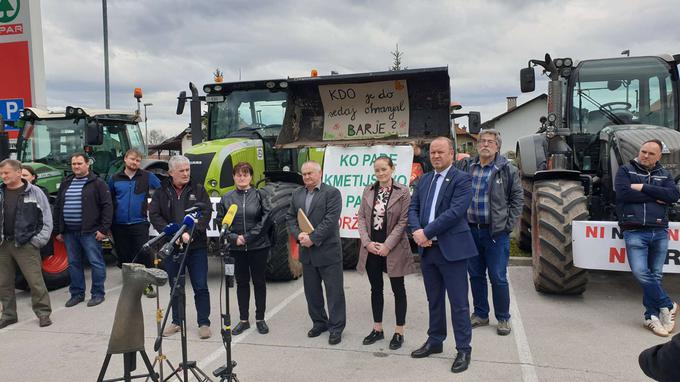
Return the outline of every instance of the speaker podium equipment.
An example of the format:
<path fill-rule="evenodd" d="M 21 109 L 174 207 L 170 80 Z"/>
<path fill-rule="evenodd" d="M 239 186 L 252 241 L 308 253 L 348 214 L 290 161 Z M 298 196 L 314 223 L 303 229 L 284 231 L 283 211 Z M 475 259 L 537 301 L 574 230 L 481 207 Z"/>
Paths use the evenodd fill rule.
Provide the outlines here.
<path fill-rule="evenodd" d="M 141 302 L 142 292 L 149 283 L 158 286 L 164 285 L 167 281 L 167 273 L 159 269 L 147 268 L 142 264 L 126 263 L 122 265 L 123 281 L 123 287 L 118 301 L 106 356 L 97 380 L 99 382 L 129 381 L 133 379 L 149 377 L 154 381 L 159 381 L 158 374 L 154 372 L 153 368 L 144 348 L 144 323 Z M 112 354 L 123 354 L 124 372 L 123 377 L 105 380 L 104 379 Z M 148 373 L 134 376 L 130 374 L 136 369 L 136 355 L 138 351 L 145 364 Z"/>
<path fill-rule="evenodd" d="M 173 301 L 177 298 L 178 315 L 180 320 L 180 331 L 181 339 L 182 361 L 164 381 L 168 381 L 182 372 L 183 377 L 181 380 L 185 382 L 189 381 L 189 371 L 200 382 L 213 382 L 197 365 L 196 361 L 188 361 L 188 355 L 186 325 L 185 271 L 186 263 L 186 258 L 190 249 L 191 239 L 188 243 L 184 244 L 184 251 L 174 257 L 181 260 L 178 268 L 178 272 L 171 290 L 171 296 L 166 312 L 169 312 L 172 307 Z M 192 237 L 194 233 L 194 219 L 201 217 L 199 212 L 192 211 L 192 216 L 187 215 L 184 220 L 183 225 L 172 239 L 163 247 L 159 253 L 164 259 L 164 261 L 172 261 L 170 258 L 175 250 L 174 245 L 177 240 L 181 240 L 181 235 L 186 231 Z M 166 314 L 154 345 L 154 350 L 158 351 L 162 345 L 162 334 L 167 324 L 169 314 Z"/>
<path fill-rule="evenodd" d="M 220 382 L 239 382 L 237 375 L 233 371 L 237 364 L 232 358 L 231 345 L 232 340 L 230 310 L 230 305 L 229 289 L 233 286 L 234 268 L 234 258 L 229 255 L 229 243 L 226 238 L 220 241 L 221 245 L 220 252 L 224 265 L 224 277 L 222 281 L 224 289 L 220 286 L 221 294 L 224 290 L 225 298 L 226 310 L 223 310 L 221 298 L 220 300 L 220 313 L 223 323 L 221 330 L 221 335 L 226 354 L 226 364 L 213 371 L 213 375 L 220 378 Z M 236 204 L 231 204 L 221 223 L 222 227 L 221 238 L 226 232 L 232 223 L 238 208 Z"/>

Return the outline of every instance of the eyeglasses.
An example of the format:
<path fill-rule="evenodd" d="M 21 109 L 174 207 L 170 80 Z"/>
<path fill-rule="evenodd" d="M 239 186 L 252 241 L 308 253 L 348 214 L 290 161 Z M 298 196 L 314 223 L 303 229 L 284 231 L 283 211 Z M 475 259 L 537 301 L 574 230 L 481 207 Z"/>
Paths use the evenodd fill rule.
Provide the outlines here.
<path fill-rule="evenodd" d="M 495 144 L 498 142 L 495 140 L 490 140 L 483 139 L 479 140 L 479 145 L 490 145 Z"/>

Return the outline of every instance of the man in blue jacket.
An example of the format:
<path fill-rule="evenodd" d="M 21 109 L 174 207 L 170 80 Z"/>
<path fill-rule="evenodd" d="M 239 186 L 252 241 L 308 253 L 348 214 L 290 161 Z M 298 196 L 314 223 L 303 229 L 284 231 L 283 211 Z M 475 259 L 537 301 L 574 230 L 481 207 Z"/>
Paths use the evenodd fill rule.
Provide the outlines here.
<path fill-rule="evenodd" d="M 149 240 L 149 221 L 147 216 L 148 200 L 151 190 L 160 188 L 161 183 L 157 176 L 139 168 L 143 155 L 138 149 L 132 148 L 127 151 L 124 157 L 124 169 L 110 178 L 108 183 L 113 203 L 114 211 L 112 230 L 119 267 L 124 263 L 136 262 L 151 267 L 153 266 L 153 256 L 140 252 L 142 247 Z M 143 293 L 148 297 L 155 297 L 154 287 L 150 283 Z"/>
<path fill-rule="evenodd" d="M 471 181 L 470 175 L 457 169 L 452 166 L 454 154 L 453 142 L 445 137 L 438 137 L 430 145 L 430 158 L 434 171 L 424 175 L 414 191 L 409 209 L 408 224 L 421 256 L 421 266 L 429 308 L 429 320 L 428 339 L 421 347 L 410 354 L 414 358 L 422 358 L 443 351 L 443 343 L 447 334 L 445 295 L 449 295 L 457 354 L 450 371 L 457 373 L 465 371 L 470 363 L 472 329 L 469 312 L 468 293 L 467 260 L 478 254 L 467 220 L 467 211 L 472 198 Z"/>
<path fill-rule="evenodd" d="M 661 284 L 664 263 L 667 257 L 668 245 L 668 218 L 669 206 L 680 198 L 680 194 L 671 174 L 660 163 L 664 143 L 657 139 L 651 139 L 642 144 L 638 156 L 619 169 L 615 179 L 615 185 L 619 226 L 623 232 L 629 264 L 634 275 L 643 288 L 644 326 L 657 335 L 666 337 L 673 331 L 675 324 L 675 317 L 678 307 L 663 289 Z"/>

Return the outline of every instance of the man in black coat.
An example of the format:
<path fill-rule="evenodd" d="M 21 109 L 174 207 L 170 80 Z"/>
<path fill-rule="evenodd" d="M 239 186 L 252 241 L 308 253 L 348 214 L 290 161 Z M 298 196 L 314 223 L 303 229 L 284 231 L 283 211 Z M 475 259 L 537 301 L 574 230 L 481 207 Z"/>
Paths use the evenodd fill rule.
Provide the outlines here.
<path fill-rule="evenodd" d="M 212 209 L 208 194 L 200 184 L 191 184 L 190 179 L 190 163 L 187 157 L 180 155 L 171 157 L 168 163 L 170 179 L 166 180 L 154 194 L 149 207 L 150 222 L 159 233 L 170 223 L 181 225 L 185 215 L 185 211 L 200 202 L 205 206 L 201 210 L 201 216 L 195 224 L 193 235 L 185 231 L 180 239 L 184 246 L 191 242 L 185 262 L 185 268 L 188 269 L 196 307 L 200 339 L 206 339 L 211 337 L 210 324 L 210 300 L 207 282 L 208 271 L 207 244 L 206 230 L 211 219 Z M 178 298 L 174 298 L 172 306 L 172 324 L 167 326 L 163 334 L 165 336 L 173 335 L 181 330 L 179 309 L 183 309 L 179 304 Z M 165 268 L 168 273 L 170 283 L 172 287 L 178 274 L 181 259 L 172 256 L 164 259 Z"/>
<path fill-rule="evenodd" d="M 310 317 L 313 322 L 313 327 L 308 333 L 308 337 L 316 337 L 327 330 L 330 332 L 329 344 L 334 345 L 340 343 L 346 320 L 345 298 L 343 284 L 342 248 L 339 233 L 339 220 L 342 208 L 342 201 L 340 191 L 334 187 L 321 183 L 322 173 L 321 166 L 315 162 L 305 162 L 302 167 L 302 175 L 305 186 L 296 189 L 293 193 L 290 207 L 286 217 L 289 232 L 297 239 L 300 245 L 300 261 L 303 266 L 304 289 Z M 297 217 L 299 208 L 303 210 L 315 230 L 310 233 L 302 232 Z M 328 301 L 329 315 L 326 314 L 322 287 L 322 280 L 326 289 L 326 297 Z"/>

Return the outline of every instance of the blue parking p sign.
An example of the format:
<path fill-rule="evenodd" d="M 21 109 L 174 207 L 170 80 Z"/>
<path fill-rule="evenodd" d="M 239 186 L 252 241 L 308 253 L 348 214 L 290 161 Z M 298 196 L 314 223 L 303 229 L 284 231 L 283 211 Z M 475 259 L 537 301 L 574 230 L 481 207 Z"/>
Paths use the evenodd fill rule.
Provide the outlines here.
<path fill-rule="evenodd" d="M 0 99 L 0 113 L 5 121 L 15 121 L 19 119 L 19 113 L 24 107 L 24 99 Z"/>

